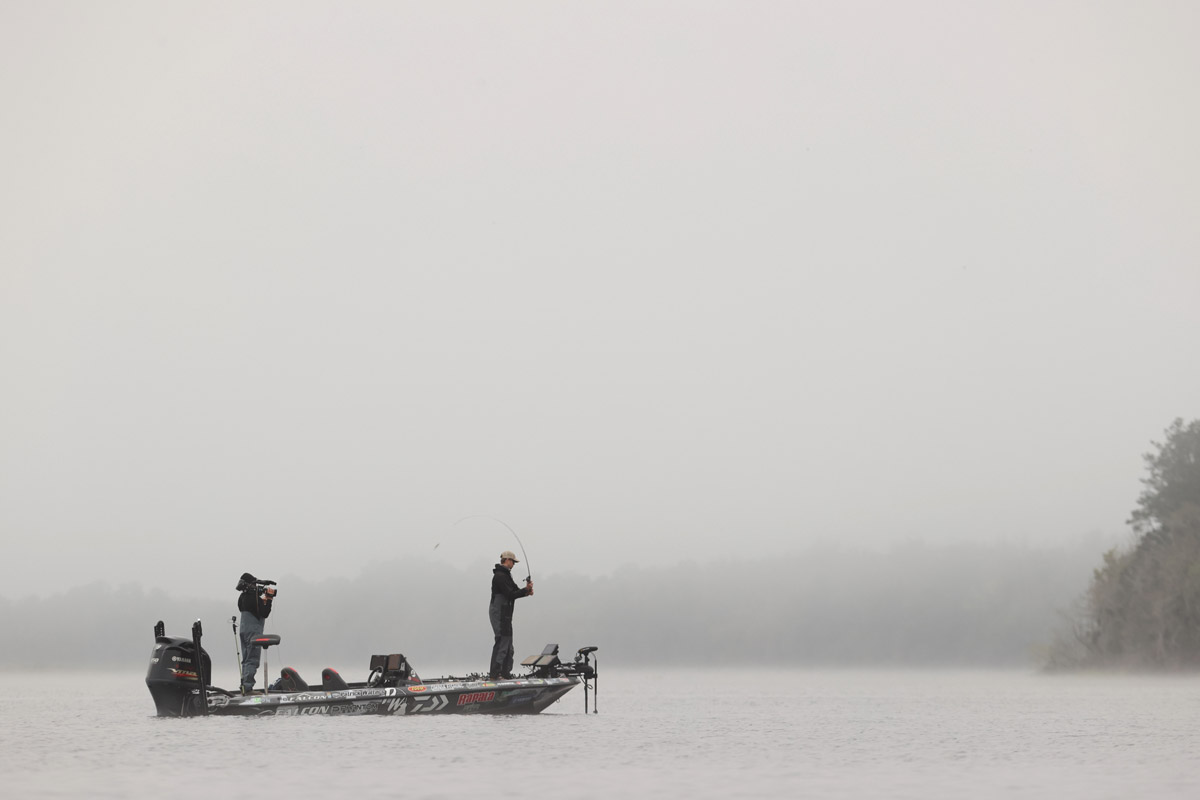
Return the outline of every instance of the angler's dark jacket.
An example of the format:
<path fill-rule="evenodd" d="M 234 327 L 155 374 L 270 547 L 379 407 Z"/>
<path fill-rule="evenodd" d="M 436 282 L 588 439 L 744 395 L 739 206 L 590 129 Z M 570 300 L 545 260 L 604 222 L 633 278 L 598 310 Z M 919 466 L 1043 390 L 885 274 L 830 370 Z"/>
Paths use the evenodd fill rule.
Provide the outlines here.
<path fill-rule="evenodd" d="M 494 567 L 491 588 L 490 608 L 498 610 L 501 621 L 511 623 L 515 602 L 518 598 L 528 596 L 529 592 L 529 587 L 519 587 L 512 577 L 511 570 L 497 563 Z"/>

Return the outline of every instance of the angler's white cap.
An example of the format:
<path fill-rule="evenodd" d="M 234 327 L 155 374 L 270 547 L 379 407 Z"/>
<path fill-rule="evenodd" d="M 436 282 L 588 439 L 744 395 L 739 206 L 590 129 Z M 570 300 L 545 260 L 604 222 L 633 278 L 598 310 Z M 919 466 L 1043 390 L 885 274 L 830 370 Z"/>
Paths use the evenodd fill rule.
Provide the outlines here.
<path fill-rule="evenodd" d="M 500 560 L 502 561 L 508 559 L 514 560 L 514 563 L 519 563 L 519 559 L 516 559 L 515 554 L 511 551 L 506 550 L 500 554 Z"/>

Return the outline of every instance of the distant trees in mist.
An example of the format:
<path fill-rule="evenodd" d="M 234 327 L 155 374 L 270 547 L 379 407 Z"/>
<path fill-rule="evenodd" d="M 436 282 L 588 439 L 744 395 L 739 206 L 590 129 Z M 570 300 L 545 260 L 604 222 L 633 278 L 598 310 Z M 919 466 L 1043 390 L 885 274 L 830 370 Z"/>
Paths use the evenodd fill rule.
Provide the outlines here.
<path fill-rule="evenodd" d="M 518 601 L 515 623 L 518 659 L 556 641 L 566 654 L 583 645 L 598 645 L 605 665 L 1006 666 L 1161 668 L 1200 668 L 1200 422 L 1176 420 L 1145 460 L 1149 474 L 1130 520 L 1135 538 L 1130 546 L 1102 553 L 1100 543 L 1053 550 L 1004 545 L 931 546 L 913 542 L 882 553 L 837 546 L 817 546 L 798 554 L 651 569 L 625 565 L 609 576 L 538 575 L 536 596 Z M 337 667 L 350 678 L 364 676 L 372 653 L 403 652 L 422 673 L 485 669 L 492 642 L 486 611 L 492 564 L 484 561 L 467 570 L 431 560 L 394 559 L 369 563 L 358 578 L 310 581 L 284 576 L 267 630 L 284 638 L 271 663 Z M 193 620 L 202 617 L 218 683 L 225 672 L 232 682 L 237 665 L 229 619 L 235 614 L 237 563 L 214 579 L 214 592 L 205 598 L 185 599 L 137 586 L 88 585 L 43 598 L 0 599 L 0 669 L 144 668 L 151 651 L 153 623 L 162 618 L 173 635 L 188 636 Z"/>
<path fill-rule="evenodd" d="M 1153 451 L 1144 456 L 1148 474 L 1130 522 L 1137 538 L 1131 547 L 1107 551 L 1086 592 L 1077 605 L 1071 624 L 1061 632 L 1049 654 L 1048 665 L 1053 668 L 1094 667 L 1192 669 L 1200 667 L 1200 419 L 1187 424 L 1177 418 Z"/>
<path fill-rule="evenodd" d="M 1044 658 L 1060 613 L 1083 591 L 1100 543 L 1051 550 L 1002 545 L 932 546 L 912 542 L 882 554 L 826 545 L 788 556 L 649 569 L 627 566 L 604 578 L 564 574 L 537 575 L 537 595 L 518 601 L 515 622 L 518 660 L 555 641 L 567 654 L 584 645 L 598 645 L 604 665 L 689 665 L 1028 666 Z M 357 579 L 309 581 L 284 576 L 267 631 L 280 634 L 284 644 L 271 654 L 272 665 L 335 666 L 350 678 L 363 677 L 372 653 L 403 652 L 423 675 L 449 669 L 485 669 L 493 638 L 486 616 L 491 563 L 464 570 L 434 561 L 392 560 L 370 564 Z M 234 565 L 209 598 L 186 600 L 132 586 L 89 585 L 43 599 L 0 600 L 0 668 L 146 667 L 154 622 L 163 618 L 171 635 L 188 636 L 193 620 L 202 617 L 218 684 L 226 673 L 232 683 L 236 661 L 230 623 L 238 596 L 232 587 L 241 569 Z"/>

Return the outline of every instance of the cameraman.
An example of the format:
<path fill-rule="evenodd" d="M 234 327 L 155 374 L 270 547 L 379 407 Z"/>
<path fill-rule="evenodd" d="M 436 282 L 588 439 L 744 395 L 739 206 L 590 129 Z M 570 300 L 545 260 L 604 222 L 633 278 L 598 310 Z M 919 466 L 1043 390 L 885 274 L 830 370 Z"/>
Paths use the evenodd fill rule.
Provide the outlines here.
<path fill-rule="evenodd" d="M 241 612 L 240 638 L 242 646 L 242 659 L 241 690 L 244 696 L 250 694 L 253 690 L 261 654 L 261 647 L 253 641 L 264 633 L 264 621 L 270 614 L 276 591 L 273 586 L 260 586 L 256 578 L 249 573 L 243 573 L 237 587 L 241 592 L 238 602 L 238 608 Z"/>

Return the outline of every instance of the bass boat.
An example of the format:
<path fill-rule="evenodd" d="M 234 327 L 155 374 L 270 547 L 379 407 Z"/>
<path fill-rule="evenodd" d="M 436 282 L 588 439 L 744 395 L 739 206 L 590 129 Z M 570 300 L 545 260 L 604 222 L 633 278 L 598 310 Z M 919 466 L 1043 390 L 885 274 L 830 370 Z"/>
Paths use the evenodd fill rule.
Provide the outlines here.
<path fill-rule="evenodd" d="M 186 717 L 212 715 L 388 715 L 441 714 L 538 714 L 579 684 L 583 684 L 585 710 L 588 714 L 589 693 L 595 702 L 598 682 L 596 647 L 581 647 L 571 662 L 560 661 L 557 644 L 548 644 L 541 654 L 526 658 L 522 663 L 528 674 L 496 681 L 478 674 L 421 681 L 402 654 L 372 655 L 367 681 L 347 682 L 332 668 L 323 669 L 320 685 L 308 685 L 292 667 L 282 668 L 279 679 L 266 689 L 245 695 L 211 685 L 211 659 L 202 646 L 202 626 L 199 619 L 193 626 L 191 639 L 166 636 L 162 620 L 154 627 L 155 641 L 146 678 L 159 717 Z M 264 635 L 255 640 L 266 651 L 281 641 L 278 635 Z"/>

